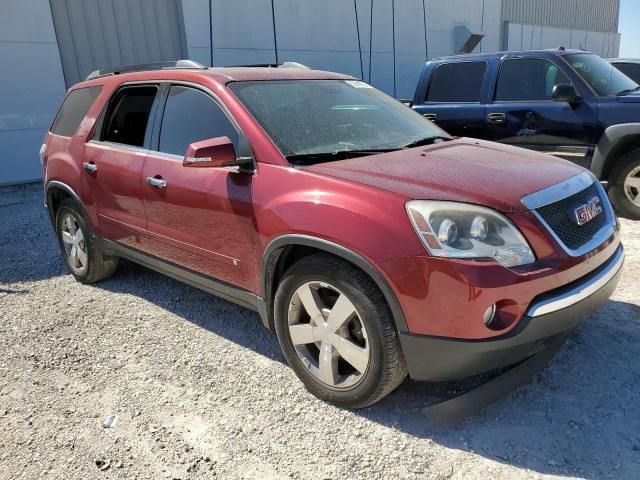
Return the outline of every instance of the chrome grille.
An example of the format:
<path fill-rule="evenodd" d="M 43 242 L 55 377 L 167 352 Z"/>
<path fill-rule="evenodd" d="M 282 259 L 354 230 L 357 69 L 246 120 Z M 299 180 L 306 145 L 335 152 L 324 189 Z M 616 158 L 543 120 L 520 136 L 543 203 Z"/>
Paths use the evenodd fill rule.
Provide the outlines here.
<path fill-rule="evenodd" d="M 606 198 L 602 198 L 602 196 L 594 183 L 585 189 L 559 201 L 541 207 L 535 210 L 566 247 L 572 250 L 578 249 L 589 242 L 608 224 Z M 576 208 L 589 202 L 594 197 L 598 197 L 600 201 L 601 213 L 582 225 L 578 224 L 575 213 Z"/>
<path fill-rule="evenodd" d="M 568 179 L 523 197 L 522 202 L 541 222 L 549 231 L 561 247 L 571 256 L 581 256 L 598 247 L 616 232 L 616 218 L 606 192 L 597 180 L 587 170 Z M 602 211 L 598 215 L 594 215 L 594 210 L 588 202 L 595 197 L 599 198 Z M 577 221 L 579 213 L 581 222 Z M 585 217 L 591 219 L 585 222 Z"/>

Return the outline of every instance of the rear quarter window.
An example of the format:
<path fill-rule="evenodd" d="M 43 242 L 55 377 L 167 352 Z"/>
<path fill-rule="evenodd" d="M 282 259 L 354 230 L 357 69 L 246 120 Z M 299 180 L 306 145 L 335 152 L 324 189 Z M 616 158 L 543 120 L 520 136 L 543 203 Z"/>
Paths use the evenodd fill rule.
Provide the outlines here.
<path fill-rule="evenodd" d="M 73 136 L 79 125 L 91 106 L 94 102 L 101 91 L 103 87 L 97 86 L 77 89 L 70 92 L 65 99 L 53 122 L 50 132 L 54 134 L 69 137 Z"/>
<path fill-rule="evenodd" d="M 477 103 L 480 99 L 480 95 L 487 65 L 485 61 L 478 61 L 476 62 L 465 62 L 447 63 L 437 66 L 433 74 L 426 97 L 426 102 L 472 103 Z"/>

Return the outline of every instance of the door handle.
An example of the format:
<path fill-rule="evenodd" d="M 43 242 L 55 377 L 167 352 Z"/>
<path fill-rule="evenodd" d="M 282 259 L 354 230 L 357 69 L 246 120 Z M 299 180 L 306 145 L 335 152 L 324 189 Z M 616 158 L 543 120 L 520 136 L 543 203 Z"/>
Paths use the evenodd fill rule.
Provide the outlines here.
<path fill-rule="evenodd" d="M 504 124 L 506 121 L 506 115 L 503 113 L 489 113 L 487 116 L 487 121 L 494 124 Z"/>
<path fill-rule="evenodd" d="M 146 177 L 146 183 L 151 186 L 158 189 L 165 188 L 167 184 L 167 182 L 161 178 L 153 177 Z"/>
<path fill-rule="evenodd" d="M 437 119 L 437 114 L 435 113 L 427 113 L 423 114 L 423 116 L 432 122 L 435 122 Z"/>
<path fill-rule="evenodd" d="M 96 172 L 98 167 L 92 162 L 84 162 L 83 165 L 82 164 L 84 170 L 90 173 L 94 173 Z"/>

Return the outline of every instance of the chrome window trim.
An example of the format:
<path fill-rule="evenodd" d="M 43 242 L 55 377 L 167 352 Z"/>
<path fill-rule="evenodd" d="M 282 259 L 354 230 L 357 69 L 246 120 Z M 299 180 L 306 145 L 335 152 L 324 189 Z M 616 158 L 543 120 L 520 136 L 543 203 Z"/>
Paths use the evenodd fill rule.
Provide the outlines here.
<path fill-rule="evenodd" d="M 606 267 L 595 275 L 566 291 L 552 298 L 545 299 L 534 303 L 528 308 L 526 315 L 530 317 L 535 317 L 555 312 L 571 306 L 589 297 L 605 286 L 607 283 L 613 279 L 623 266 L 625 255 L 621 244 L 614 254 L 608 261 Z"/>
<path fill-rule="evenodd" d="M 149 149 L 143 147 L 139 147 L 131 145 L 114 142 L 91 139 L 85 143 L 101 147 L 106 147 L 144 154 L 148 154 Z"/>
<path fill-rule="evenodd" d="M 184 156 L 180 156 L 175 154 L 153 150 L 149 150 L 148 153 L 150 156 L 157 157 L 165 158 L 178 161 L 180 162 L 184 162 Z"/>
<path fill-rule="evenodd" d="M 601 184 L 588 172 L 583 172 L 567 180 L 554 185 L 526 196 L 521 199 L 522 203 L 528 208 L 545 227 L 548 231 L 567 254 L 573 257 L 581 256 L 591 251 L 603 243 L 615 233 L 615 224 L 616 226 L 615 214 L 608 198 L 607 194 Z M 572 249 L 566 246 L 536 209 L 564 199 L 581 191 L 589 187 L 594 183 L 602 201 L 603 213 L 607 218 L 607 225 L 594 235 L 592 239 L 577 249 Z"/>

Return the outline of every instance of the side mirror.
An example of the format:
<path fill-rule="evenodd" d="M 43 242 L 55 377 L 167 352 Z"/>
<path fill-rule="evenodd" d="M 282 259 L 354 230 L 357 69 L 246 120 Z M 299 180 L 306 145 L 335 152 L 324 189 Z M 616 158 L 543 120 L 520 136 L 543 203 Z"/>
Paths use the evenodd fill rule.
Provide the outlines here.
<path fill-rule="evenodd" d="M 236 167 L 237 171 L 253 172 L 253 158 L 249 157 L 237 157 L 233 143 L 228 137 L 224 136 L 192 143 L 188 147 L 183 160 L 183 166 L 188 167 L 212 168 L 231 167 Z"/>
<path fill-rule="evenodd" d="M 555 84 L 552 90 L 552 100 L 557 101 L 563 102 L 567 102 L 571 104 L 576 104 L 581 102 L 582 98 L 577 93 L 574 86 L 571 84 Z"/>

